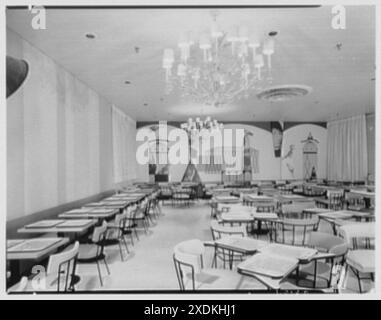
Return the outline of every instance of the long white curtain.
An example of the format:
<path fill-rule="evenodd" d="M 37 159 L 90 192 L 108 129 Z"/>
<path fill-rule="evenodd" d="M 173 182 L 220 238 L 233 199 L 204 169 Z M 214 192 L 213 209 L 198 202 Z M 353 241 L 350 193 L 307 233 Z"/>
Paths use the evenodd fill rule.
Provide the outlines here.
<path fill-rule="evenodd" d="M 135 156 L 136 148 L 136 123 L 123 112 L 114 106 L 113 105 L 112 112 L 113 143 L 114 180 L 115 183 L 118 183 L 134 179 L 136 178 L 136 160 Z"/>
<path fill-rule="evenodd" d="M 329 122 L 327 126 L 328 130 L 327 139 L 328 155 L 327 172 L 328 180 L 351 181 L 365 180 L 367 177 L 367 148 L 366 125 L 365 115 L 361 115 L 341 120 Z"/>

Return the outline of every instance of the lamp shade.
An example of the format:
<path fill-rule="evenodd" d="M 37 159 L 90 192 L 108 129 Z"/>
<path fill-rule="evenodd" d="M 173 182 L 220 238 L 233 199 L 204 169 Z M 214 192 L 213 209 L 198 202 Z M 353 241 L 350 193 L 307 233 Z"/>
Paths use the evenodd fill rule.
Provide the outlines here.
<path fill-rule="evenodd" d="M 268 38 L 264 43 L 263 50 L 263 54 L 268 55 L 272 55 L 274 52 L 274 40 L 270 38 Z"/>
<path fill-rule="evenodd" d="M 263 55 L 259 54 L 255 56 L 254 59 L 254 64 L 256 68 L 260 68 L 264 66 L 264 62 Z"/>
<path fill-rule="evenodd" d="M 27 62 L 23 60 L 17 59 L 10 56 L 6 56 L 6 75 L 7 89 L 6 96 L 7 98 L 13 94 L 23 83 L 28 73 L 29 67 Z"/>

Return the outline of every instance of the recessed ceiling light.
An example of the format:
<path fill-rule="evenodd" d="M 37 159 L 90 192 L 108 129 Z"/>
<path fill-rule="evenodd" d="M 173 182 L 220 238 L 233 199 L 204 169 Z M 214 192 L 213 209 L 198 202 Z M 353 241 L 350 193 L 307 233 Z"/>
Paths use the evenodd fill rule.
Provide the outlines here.
<path fill-rule="evenodd" d="M 91 39 L 95 39 L 96 37 L 97 36 L 93 33 L 86 33 L 85 36 L 86 38 Z"/>

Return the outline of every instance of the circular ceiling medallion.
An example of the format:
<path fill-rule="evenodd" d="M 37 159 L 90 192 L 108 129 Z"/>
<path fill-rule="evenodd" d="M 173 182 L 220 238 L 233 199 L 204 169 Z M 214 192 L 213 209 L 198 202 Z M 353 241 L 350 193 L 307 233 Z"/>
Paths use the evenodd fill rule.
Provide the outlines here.
<path fill-rule="evenodd" d="M 261 100 L 265 100 L 275 102 L 284 101 L 299 97 L 304 96 L 312 92 L 312 88 L 308 86 L 300 85 L 283 85 L 280 86 L 268 88 L 262 91 L 257 94 L 257 98 Z"/>

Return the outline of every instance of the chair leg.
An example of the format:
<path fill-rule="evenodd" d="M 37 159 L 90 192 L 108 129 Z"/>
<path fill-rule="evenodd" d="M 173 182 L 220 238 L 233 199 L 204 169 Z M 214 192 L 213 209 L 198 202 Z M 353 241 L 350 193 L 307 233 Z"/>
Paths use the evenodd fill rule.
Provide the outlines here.
<path fill-rule="evenodd" d="M 103 286 L 103 284 L 101 272 L 100 267 L 98 259 L 96 262 L 98 271 L 99 278 L 101 286 Z"/>
<path fill-rule="evenodd" d="M 138 232 L 137 234 L 137 230 L 138 229 L 134 228 L 134 232 L 137 239 L 139 242 Z"/>
<path fill-rule="evenodd" d="M 126 250 L 128 254 L 130 253 L 129 250 L 128 245 L 124 236 L 123 236 L 122 240 L 125 246 Z"/>
<path fill-rule="evenodd" d="M 104 263 L 107 270 L 108 275 L 110 275 L 110 271 L 106 260 L 107 259 L 103 258 Z"/>
<path fill-rule="evenodd" d="M 121 242 L 120 244 L 121 239 L 120 238 L 118 243 L 121 259 L 121 261 L 124 261 L 122 249 Z"/>

